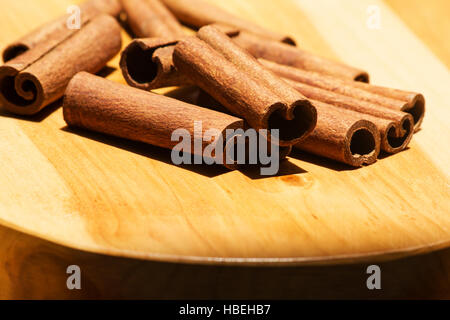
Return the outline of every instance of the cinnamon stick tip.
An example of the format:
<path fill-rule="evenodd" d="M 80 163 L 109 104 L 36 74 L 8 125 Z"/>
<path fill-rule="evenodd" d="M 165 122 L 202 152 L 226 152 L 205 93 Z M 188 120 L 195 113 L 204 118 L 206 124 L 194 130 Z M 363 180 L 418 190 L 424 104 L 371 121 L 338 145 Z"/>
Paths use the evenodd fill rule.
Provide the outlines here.
<path fill-rule="evenodd" d="M 402 109 L 402 111 L 403 111 L 410 114 L 413 118 L 414 124 L 414 132 L 417 132 L 420 128 L 421 124 L 423 121 L 425 113 L 425 99 L 423 95 L 421 94 L 414 94 L 414 96 L 411 100 L 410 103 L 406 104 Z"/>
<path fill-rule="evenodd" d="M 154 67 L 152 62 L 151 64 L 151 59 L 148 59 L 145 54 L 145 49 L 141 41 L 138 39 L 133 41 L 123 50 L 121 54 L 121 58 L 119 64 L 124 78 L 129 85 L 135 87 L 142 89 L 148 89 L 150 83 L 155 76 Z M 145 67 L 149 65 L 151 66 L 150 71 L 154 71 L 149 73 L 147 69 L 142 66 L 138 67 L 141 62 L 145 62 Z"/>
<path fill-rule="evenodd" d="M 347 164 L 351 165 L 355 167 L 360 167 L 364 165 L 369 165 L 377 161 L 380 150 L 380 135 L 376 125 L 369 121 L 365 120 L 359 120 L 353 124 L 353 125 L 348 131 L 344 143 L 345 143 L 345 147 L 344 151 Z"/>
<path fill-rule="evenodd" d="M 290 36 L 284 36 L 281 40 L 281 42 L 289 45 L 295 46 L 297 45 L 295 40 Z"/>
<path fill-rule="evenodd" d="M 28 46 L 22 43 L 13 43 L 4 49 L 2 54 L 3 62 L 5 63 L 13 59 L 27 51 L 30 48 Z"/>
<path fill-rule="evenodd" d="M 177 44 L 178 40 L 170 39 L 149 38 L 145 39 L 135 39 L 122 51 L 119 65 L 121 69 L 124 78 L 129 85 L 141 89 L 146 90 L 155 89 L 156 87 L 153 82 L 155 81 L 160 71 L 163 67 L 158 57 L 154 57 L 153 54 L 158 48 Z"/>
<path fill-rule="evenodd" d="M 391 154 L 399 152 L 405 149 L 411 140 L 414 132 L 414 120 L 412 115 L 406 112 L 401 120 L 397 126 L 394 121 L 388 126 L 383 134 L 382 139 L 382 144 L 383 150 Z"/>
<path fill-rule="evenodd" d="M 18 74 L 18 70 L 8 65 L 5 65 L 0 68 L 0 106 L 10 112 L 21 115 L 32 115 L 37 113 L 43 108 L 44 92 L 39 80 L 32 74 L 26 72 L 22 72 Z"/>
<path fill-rule="evenodd" d="M 354 78 L 354 81 L 362 82 L 367 83 L 369 83 L 370 80 L 368 72 L 362 71 L 361 72 L 357 74 Z"/>
<path fill-rule="evenodd" d="M 280 146 L 286 146 L 295 144 L 301 141 L 308 136 L 308 134 L 312 132 L 316 125 L 317 121 L 317 110 L 309 100 L 301 100 L 294 102 L 288 109 L 283 103 L 273 105 L 266 116 L 267 122 L 266 128 L 279 130 L 279 142 Z"/>

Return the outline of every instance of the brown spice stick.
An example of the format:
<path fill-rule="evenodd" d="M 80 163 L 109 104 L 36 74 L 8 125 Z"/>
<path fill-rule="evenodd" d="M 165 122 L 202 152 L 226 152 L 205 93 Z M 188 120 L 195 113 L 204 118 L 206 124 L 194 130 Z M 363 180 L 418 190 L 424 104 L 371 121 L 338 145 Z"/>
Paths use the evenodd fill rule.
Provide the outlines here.
<path fill-rule="evenodd" d="M 245 49 L 256 58 L 260 58 L 286 65 L 333 76 L 358 81 L 369 82 L 369 75 L 365 71 L 349 66 L 345 64 L 327 59 L 314 54 L 299 48 L 291 46 L 255 35 L 247 32 L 235 32 L 232 31 L 227 33 L 238 45 Z"/>
<path fill-rule="evenodd" d="M 107 15 L 100 15 L 87 23 L 79 30 L 54 47 L 48 49 L 48 43 L 43 43 L 24 53 L 0 67 L 0 106 L 13 113 L 24 115 L 33 115 L 49 104 L 62 96 L 67 85 L 71 78 L 80 71 L 97 72 L 111 59 L 118 53 L 121 47 L 121 34 L 120 27 L 115 19 Z"/>
<path fill-rule="evenodd" d="M 292 48 L 285 50 L 288 46 L 260 38 L 253 35 L 243 36 L 247 33 L 237 31 L 235 28 L 224 27 L 222 24 L 214 24 L 214 26 L 227 34 L 237 44 L 242 48 L 249 51 L 252 55 L 258 58 L 263 58 L 286 64 L 292 63 L 294 66 L 323 74 L 330 75 L 344 79 L 362 81 L 368 82 L 368 77 L 367 73 L 358 69 L 339 63 L 322 58 L 297 48 Z M 168 49 L 164 52 L 159 52 L 157 60 L 164 61 L 164 66 L 150 65 L 155 62 L 154 49 L 151 45 L 156 40 L 144 39 L 137 39 L 138 47 L 135 42 L 130 44 L 124 51 L 132 50 L 139 58 L 129 58 L 123 62 L 122 66 L 127 65 L 138 72 L 134 74 L 125 68 L 121 68 L 125 78 L 130 85 L 149 90 L 165 86 L 181 85 L 190 84 L 189 79 L 180 74 L 177 74 L 175 66 L 173 64 L 171 55 L 172 51 Z M 144 72 L 143 64 L 146 70 L 158 70 L 158 72 Z M 246 39 L 257 42 L 256 47 L 253 42 L 248 42 Z M 172 39 L 171 41 L 174 46 L 177 41 Z M 166 41 L 160 40 L 161 44 Z M 396 91 L 392 93 L 399 95 Z M 163 73 L 165 72 L 170 73 L 170 75 Z"/>
<path fill-rule="evenodd" d="M 384 107 L 380 105 L 343 95 L 299 82 L 286 79 L 286 81 L 308 98 L 343 108 L 361 113 L 361 118 L 366 119 L 374 123 L 379 128 L 382 143 L 380 148 L 389 153 L 396 153 L 406 148 L 412 138 L 414 121 L 412 116 L 407 113 Z"/>
<path fill-rule="evenodd" d="M 405 105 L 400 109 L 391 106 L 391 108 L 405 112 L 411 114 L 413 118 L 414 122 L 414 132 L 417 132 L 420 128 L 424 118 L 425 112 L 425 99 L 423 95 L 419 93 L 412 92 L 391 88 L 381 86 L 369 85 L 364 83 L 358 82 L 353 85 L 357 88 L 368 91 L 372 93 L 381 95 L 397 100 L 405 102 Z"/>
<path fill-rule="evenodd" d="M 128 84 L 131 86 L 146 90 L 150 90 L 162 87 L 186 84 L 190 82 L 189 78 L 182 73 L 177 71 L 174 66 L 172 56 L 177 40 L 164 39 L 158 38 L 148 38 L 144 39 L 137 39 L 131 42 L 124 50 L 121 55 L 120 66 L 124 77 Z"/>
<path fill-rule="evenodd" d="M 42 26 L 28 34 L 19 40 L 7 46 L 3 52 L 3 61 L 6 62 L 11 60 L 27 51 L 32 49 L 45 42 L 51 47 L 59 43 L 78 30 L 67 28 L 67 20 L 70 15 L 64 15 Z M 118 16 L 122 9 L 119 0 L 90 0 L 83 3 L 79 6 L 81 11 L 81 24 L 85 23 L 96 16 L 104 13 L 116 17 Z"/>
<path fill-rule="evenodd" d="M 197 85 L 212 96 L 234 114 L 242 117 L 255 129 L 279 129 L 279 144 L 284 146 L 296 143 L 306 136 L 313 128 L 316 122 L 316 115 L 315 108 L 307 101 L 303 104 L 296 107 L 293 113 L 295 119 L 289 120 L 285 118 L 287 107 L 286 102 L 282 100 L 273 91 L 258 80 L 258 72 L 250 74 L 244 72 L 205 42 L 195 37 L 191 37 L 178 42 L 173 53 L 173 60 L 176 68 L 181 72 L 189 76 L 193 83 Z"/>
<path fill-rule="evenodd" d="M 166 38 L 175 38 L 183 35 L 184 33 L 182 27 L 173 15 L 160 0 L 121 0 L 125 11 L 127 15 L 127 20 L 130 27 L 134 34 L 139 38 L 155 37 Z"/>
<path fill-rule="evenodd" d="M 173 148 L 180 142 L 171 140 L 173 132 L 178 129 L 186 129 L 193 138 L 191 142 L 191 150 L 195 155 L 194 140 L 198 141 L 202 145 L 200 157 L 210 142 L 214 145 L 220 140 L 204 141 L 212 137 L 207 130 L 211 129 L 223 135 L 224 140 L 227 136 L 226 129 L 244 129 L 244 120 L 225 114 L 196 106 L 164 96 L 126 86 L 83 72 L 76 75 L 70 82 L 64 95 L 63 110 L 64 118 L 69 126 L 77 127 L 150 144 L 169 149 Z M 202 121 L 202 132 L 195 132 L 194 127 L 194 121 Z M 230 169 L 236 169 L 237 165 L 233 163 L 228 164 L 224 161 L 224 165 Z M 224 158 L 229 147 L 227 143 L 224 143 Z"/>
<path fill-rule="evenodd" d="M 301 142 L 294 147 L 326 158 L 331 159 L 357 167 L 367 164 L 371 164 L 376 161 L 380 150 L 380 135 L 376 125 L 368 120 L 362 119 L 364 115 L 350 110 L 343 109 L 327 104 L 318 101 L 314 101 L 318 117 L 317 124 L 312 133 Z M 196 87 L 190 86 L 176 89 L 169 92 L 168 95 L 177 99 L 204 107 L 222 112 L 229 113 L 229 111 L 209 95 Z M 281 159 L 288 156 L 291 150 L 286 147 L 280 147 L 279 153 Z"/>
<path fill-rule="evenodd" d="M 218 7 L 201 0 L 162 0 L 165 4 L 174 14 L 178 19 L 184 23 L 198 28 L 215 23 L 219 23 L 227 25 L 259 35 L 261 37 L 283 42 L 289 45 L 295 45 L 295 41 L 290 36 L 281 35 L 261 27 L 248 21 L 241 19 Z"/>
<path fill-rule="evenodd" d="M 246 74 L 255 75 L 258 81 L 268 88 L 272 89 L 273 93 L 278 96 L 280 100 L 284 101 L 288 106 L 286 113 L 286 119 L 291 120 L 295 117 L 294 113 L 296 108 L 303 105 L 309 105 L 310 103 L 306 98 L 280 78 L 259 63 L 255 58 L 235 44 L 231 40 L 228 36 L 213 26 L 205 26 L 200 29 L 197 34 L 197 37 L 207 43 L 215 50 L 224 56 L 228 60 L 230 61 Z"/>
<path fill-rule="evenodd" d="M 409 113 L 413 116 L 415 132 L 419 129 L 425 113 L 425 100 L 422 94 L 395 89 L 338 78 L 279 64 L 262 59 L 258 59 L 260 63 L 278 75 L 282 77 L 341 94 L 377 104 L 396 110 Z"/>
<path fill-rule="evenodd" d="M 376 162 L 380 149 L 380 134 L 375 124 L 362 118 L 360 113 L 343 109 L 327 104 L 318 101 L 314 101 L 318 115 L 317 125 L 311 134 L 304 141 L 294 146 L 297 148 L 313 154 L 335 160 L 358 168 L 364 164 L 368 165 Z"/>
<path fill-rule="evenodd" d="M 165 94 L 166 96 L 192 104 L 205 108 L 211 109 L 223 113 L 232 115 L 228 109 L 227 109 L 216 100 L 204 91 L 195 86 L 187 86 L 185 87 L 177 88 L 166 93 Z M 280 161 L 286 158 L 290 154 L 292 150 L 292 146 L 279 146 L 279 152 L 278 152 Z M 264 139 L 270 154 L 273 144 L 268 142 L 267 143 L 267 139 Z M 245 131 L 251 127 L 245 122 Z M 262 135 L 258 135 L 258 139 L 263 139 Z"/>
<path fill-rule="evenodd" d="M 382 149 L 391 153 L 397 152 L 405 148 L 411 139 L 409 131 L 401 129 L 407 127 L 410 120 L 404 113 L 396 113 L 394 121 L 391 114 L 391 120 L 378 117 L 384 112 L 381 111 L 374 116 L 370 116 L 365 113 L 360 115 L 360 119 L 368 119 L 377 124 L 381 133 L 382 139 Z M 152 81 L 142 86 L 136 83 L 131 74 L 124 68 L 122 68 L 125 77 L 130 85 L 147 89 L 147 90 L 170 85 L 178 85 L 192 83 L 184 77 L 182 72 L 177 71 L 171 60 L 171 56 L 172 48 L 162 55 L 161 61 L 165 61 L 164 67 L 157 67 L 158 72 L 153 73 Z M 367 84 L 351 81 L 345 81 L 345 83 L 349 82 L 366 87 L 366 86 L 375 87 Z M 138 70 L 143 70 L 141 63 L 136 63 L 135 65 Z M 130 64 L 135 63 L 137 60 L 128 59 Z M 396 100 L 396 104 L 394 104 L 390 107 L 395 109 L 395 106 L 399 106 Z M 296 68 L 283 66 L 281 67 L 296 70 Z M 170 73 L 165 73 L 164 70 L 170 70 Z M 402 134 L 406 134 L 402 140 L 401 136 Z M 265 62 L 262 58 L 259 62 Z M 296 83 L 290 83 L 295 87 Z M 317 77 L 324 77 L 324 75 L 320 75 Z M 378 107 L 373 105 L 370 108 Z M 373 113 L 369 109 L 368 113 Z M 316 99 L 320 100 L 317 96 Z M 166 76 L 170 74 L 170 77 Z"/>

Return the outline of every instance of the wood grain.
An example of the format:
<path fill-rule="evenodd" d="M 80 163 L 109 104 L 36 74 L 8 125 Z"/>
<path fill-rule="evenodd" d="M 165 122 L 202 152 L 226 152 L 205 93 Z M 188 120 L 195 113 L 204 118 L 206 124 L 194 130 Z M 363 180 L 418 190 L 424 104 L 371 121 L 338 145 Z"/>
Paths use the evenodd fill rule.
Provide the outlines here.
<path fill-rule="evenodd" d="M 69 131 L 64 124 L 61 110 L 56 103 L 52 113 L 48 111 L 31 119 L 18 118 L 2 112 L 0 119 L 0 167 L 2 178 L 0 197 L 0 222 L 4 225 L 69 247 L 105 254 L 155 260 L 221 264 L 333 264 L 341 262 L 372 261 L 391 259 L 445 247 L 450 244 L 450 230 L 448 164 L 449 148 L 447 90 L 450 83 L 447 69 L 382 2 L 373 1 L 383 9 L 383 23 L 389 27 L 372 33 L 364 28 L 366 1 L 344 1 L 338 5 L 331 1 L 234 1 L 216 3 L 278 32 L 293 34 L 303 48 L 368 69 L 375 83 L 424 92 L 428 105 L 428 111 L 421 131 L 416 135 L 408 150 L 383 159 L 371 166 L 356 170 L 301 153 L 296 153 L 282 165 L 280 176 L 269 178 L 260 177 L 254 172 L 227 172 L 218 167 L 189 166 L 177 167 L 170 163 L 170 153 L 161 149 L 81 131 Z M 53 0 L 12 2 L 3 0 L 0 4 L 4 9 L 0 14 L 0 42 L 5 45 L 46 20 L 63 12 L 70 1 Z M 116 58 L 109 64 L 115 69 L 107 78 L 124 83 Z M 323 6 L 328 6 L 329 18 L 323 19 Z M 124 46 L 131 40 L 124 32 Z"/>
<path fill-rule="evenodd" d="M 367 277 L 365 264 L 355 264 L 342 266 L 302 267 L 261 267 L 257 268 L 221 266 L 208 266 L 166 263 L 114 257 L 89 253 L 61 246 L 0 226 L 0 299 L 337 299 L 450 299 L 450 249 L 380 264 L 382 290 L 368 290 L 366 286 Z M 81 290 L 68 290 L 66 286 L 67 274 L 67 266 L 77 264 L 81 270 Z"/>

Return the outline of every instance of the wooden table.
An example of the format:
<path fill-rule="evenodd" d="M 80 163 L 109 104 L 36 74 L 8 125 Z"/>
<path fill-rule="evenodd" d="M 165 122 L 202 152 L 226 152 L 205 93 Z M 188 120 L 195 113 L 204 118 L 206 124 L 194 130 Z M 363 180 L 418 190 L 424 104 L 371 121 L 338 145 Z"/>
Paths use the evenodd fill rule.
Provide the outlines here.
<path fill-rule="evenodd" d="M 450 86 L 450 50 L 444 36 L 449 32 L 448 1 L 350 0 L 215 1 L 230 11 L 278 31 L 292 34 L 303 48 L 368 69 L 373 83 L 423 92 L 427 100 L 427 113 L 422 129 L 414 138 L 408 150 L 382 159 L 372 166 L 355 170 L 309 155 L 296 153 L 283 165 L 279 177 L 263 178 L 252 172 L 229 172 L 217 167 L 175 167 L 170 162 L 170 153 L 156 148 L 95 134 L 67 132 L 58 104 L 32 119 L 20 118 L 0 112 L 0 181 L 0 298 L 146 297 L 151 298 L 329 298 L 337 297 L 383 298 L 450 298 L 450 249 L 389 262 L 380 262 L 445 248 L 450 245 L 449 179 L 449 110 L 446 95 Z M 70 0 L 0 0 L 0 47 L 65 10 Z M 365 287 L 366 268 L 368 262 L 381 264 L 384 290 L 371 292 Z M 83 291 L 68 291 L 65 286 L 65 268 L 70 264 L 79 264 L 83 271 Z M 377 5 L 381 14 L 381 29 L 367 28 L 368 5 Z M 125 82 L 117 69 L 107 78 Z M 110 65 L 117 68 L 117 57 Z M 130 37 L 124 33 L 124 45 Z"/>

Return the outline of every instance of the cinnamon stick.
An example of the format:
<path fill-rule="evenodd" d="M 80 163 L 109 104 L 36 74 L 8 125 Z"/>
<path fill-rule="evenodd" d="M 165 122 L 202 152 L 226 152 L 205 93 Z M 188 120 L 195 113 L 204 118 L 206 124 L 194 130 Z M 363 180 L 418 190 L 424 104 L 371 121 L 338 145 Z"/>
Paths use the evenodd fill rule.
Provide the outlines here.
<path fill-rule="evenodd" d="M 289 45 L 295 45 L 295 41 L 289 36 L 281 35 L 261 27 L 248 21 L 241 19 L 222 9 L 206 2 L 201 0 L 162 0 L 165 4 L 179 20 L 188 25 L 199 28 L 214 23 L 219 23 L 227 25 L 256 34 L 262 37 L 285 43 Z"/>
<path fill-rule="evenodd" d="M 340 63 L 325 59 L 308 52 L 259 37 L 245 32 L 241 32 L 235 28 L 229 27 L 222 24 L 213 24 L 214 27 L 227 34 L 234 42 L 257 58 L 262 58 L 274 61 L 286 65 L 290 64 L 295 67 L 317 72 L 321 74 L 330 75 L 344 79 L 368 82 L 368 74 L 361 70 Z M 139 58 L 129 57 L 122 65 L 132 66 L 128 69 L 134 69 L 139 71 L 139 75 L 134 75 L 125 68 L 121 68 L 125 78 L 130 85 L 149 90 L 165 86 L 181 85 L 190 84 L 188 79 L 182 75 L 177 73 L 171 57 L 172 49 L 166 49 L 165 52 L 159 52 L 158 57 L 152 56 L 155 48 L 153 44 L 156 40 L 144 39 L 137 39 L 137 43 L 132 43 L 124 50 L 124 54 L 129 50 L 135 51 Z M 178 40 L 172 39 L 163 46 L 175 45 Z M 158 70 L 158 72 L 144 72 L 141 66 L 147 65 L 146 70 Z M 152 76 L 144 81 L 140 80 L 146 74 Z M 163 66 L 157 65 L 156 60 L 163 61 Z M 166 41 L 160 40 L 161 44 Z M 171 73 L 169 75 L 164 72 Z M 152 60 L 154 64 L 152 67 Z"/>
<path fill-rule="evenodd" d="M 60 17 L 48 23 L 47 23 L 6 47 L 3 52 L 3 61 L 7 62 L 43 43 L 47 43 L 49 47 L 51 47 L 59 43 L 78 30 L 74 29 L 69 29 L 67 26 L 67 21 L 70 15 L 64 15 Z M 118 16 L 122 9 L 119 0 L 90 0 L 83 3 L 79 6 L 81 11 L 80 19 L 81 25 L 82 25 L 96 16 L 104 13 L 116 17 Z"/>
<path fill-rule="evenodd" d="M 390 153 L 394 153 L 403 150 L 408 144 L 411 138 L 412 132 L 411 128 L 413 120 L 402 112 L 396 112 L 395 109 L 402 108 L 407 112 L 408 104 L 384 97 L 374 97 L 374 100 L 366 99 L 374 96 L 370 92 L 358 95 L 355 95 L 353 100 L 347 101 L 344 96 L 344 101 L 336 100 L 336 97 L 328 97 L 327 102 L 353 110 L 360 112 L 360 116 L 359 120 L 365 119 L 377 124 L 382 137 L 381 144 L 383 150 Z M 145 89 L 153 89 L 161 86 L 165 86 L 165 82 L 175 85 L 193 83 L 183 76 L 183 72 L 178 71 L 173 64 L 170 54 L 173 51 L 169 50 L 162 60 L 166 62 L 165 67 L 157 67 L 158 72 L 154 74 L 153 82 L 146 85 Z M 315 92 L 317 94 L 309 96 L 304 92 L 300 90 L 298 91 L 310 98 L 323 101 L 323 97 L 333 93 L 334 87 L 330 86 L 326 87 L 330 92 L 326 90 Z M 355 83 L 355 89 L 357 86 L 374 88 L 374 86 L 358 82 L 342 80 L 341 83 Z M 125 77 L 130 85 L 137 86 L 132 80 L 128 80 L 132 78 L 127 71 L 123 69 Z M 170 70 L 171 74 L 171 82 L 165 79 L 166 73 L 162 70 Z M 259 59 L 266 67 L 270 67 L 271 62 Z M 298 90 L 300 85 L 293 81 L 291 85 Z M 298 70 L 294 67 L 280 66 L 287 69 Z M 317 75 L 318 78 L 323 77 L 325 79 L 330 78 L 323 75 Z M 421 101 L 421 95 L 417 95 L 417 101 Z M 385 113 L 383 110 L 388 107 L 392 108 Z M 136 69 L 143 64 L 136 63 Z M 376 102 L 369 105 L 364 102 Z M 272 70 L 279 74 L 277 69 Z M 338 89 L 337 92 L 345 92 Z M 305 72 L 302 69 L 298 72 Z M 135 62 L 130 59 L 130 63 Z M 387 90 L 391 92 L 392 88 Z M 380 103 L 381 99 L 385 101 Z M 393 103 L 389 105 L 391 100 Z M 310 88 L 307 85 L 306 89 Z M 379 109 L 377 113 L 376 109 Z"/>
<path fill-rule="evenodd" d="M 175 38 L 184 34 L 182 27 L 173 15 L 160 0 L 121 0 L 125 11 L 127 15 L 127 20 L 130 27 L 134 34 L 139 38 L 155 37 L 168 38 Z"/>
<path fill-rule="evenodd" d="M 406 148 L 412 138 L 414 122 L 413 117 L 409 114 L 369 102 L 340 94 L 302 83 L 286 79 L 285 81 L 291 85 L 297 90 L 310 99 L 315 100 L 336 106 L 341 108 L 355 111 L 361 114 L 361 118 L 373 122 L 377 127 L 380 132 L 381 142 L 381 148 L 388 153 L 396 153 Z"/>
<path fill-rule="evenodd" d="M 189 104 L 178 100 L 122 85 L 81 71 L 70 81 L 64 96 L 63 109 L 64 119 L 69 126 L 82 128 L 119 137 L 142 142 L 169 149 L 174 149 L 180 141 L 172 141 L 172 133 L 178 129 L 186 129 L 191 136 L 191 153 L 200 156 L 204 156 L 205 148 L 212 144 L 215 148 L 219 140 L 210 135 L 211 130 L 220 133 L 223 137 L 227 137 L 226 129 L 244 129 L 244 121 L 238 118 L 218 112 Z M 230 141 L 234 143 L 235 136 L 227 138 L 223 148 L 224 166 L 230 169 L 236 169 L 238 165 L 229 161 L 225 161 L 230 147 Z M 197 132 L 195 128 L 195 121 L 202 121 L 202 132 Z M 198 143 L 202 144 L 200 150 L 194 146 Z"/>
<path fill-rule="evenodd" d="M 424 117 L 425 109 L 425 100 L 422 94 L 395 89 L 342 79 L 300 69 L 278 64 L 273 62 L 262 59 L 258 59 L 260 63 L 278 75 L 282 77 L 334 92 L 361 100 L 370 102 L 381 105 L 385 107 L 411 114 L 414 120 L 414 128 L 416 132 L 419 129 Z"/>
<path fill-rule="evenodd" d="M 338 161 L 355 167 L 359 167 L 365 164 L 369 165 L 376 162 L 380 149 L 380 134 L 375 124 L 368 120 L 362 119 L 362 115 L 357 112 L 340 108 L 317 101 L 313 101 L 317 111 L 317 124 L 311 134 L 294 147 L 319 156 Z M 197 105 L 225 113 L 229 113 L 229 111 L 213 98 L 202 90 L 192 87 L 185 87 L 170 91 L 167 95 L 174 98 Z M 279 152 L 280 159 L 287 157 L 291 150 L 286 147 L 280 147 Z"/>
<path fill-rule="evenodd" d="M 194 83 L 212 96 L 234 114 L 242 117 L 255 129 L 279 129 L 279 143 L 283 146 L 295 144 L 312 131 L 316 122 L 316 114 L 315 109 L 309 101 L 300 96 L 299 102 L 291 112 L 287 112 L 288 107 L 278 88 L 270 88 L 259 78 L 258 68 L 253 72 L 245 72 L 205 42 L 195 37 L 191 37 L 178 42 L 173 53 L 173 61 L 176 68 L 190 78 Z M 289 114 L 293 115 L 293 119 L 289 119 Z M 272 137 L 268 136 L 269 142 Z"/>
<path fill-rule="evenodd" d="M 186 84 L 190 82 L 189 78 L 182 73 L 177 71 L 173 63 L 172 56 L 177 40 L 154 38 L 147 38 L 145 39 L 137 39 L 131 42 L 124 50 L 121 55 L 120 65 L 124 78 L 130 86 L 136 87 L 145 90 L 150 90 L 162 87 Z"/>
<path fill-rule="evenodd" d="M 80 71 L 97 72 L 103 68 L 109 60 L 117 54 L 121 47 L 121 34 L 120 27 L 115 19 L 108 15 L 101 15 L 86 23 L 69 37 L 51 48 L 52 41 L 41 43 L 0 67 L 0 106 L 13 113 L 24 115 L 33 115 L 62 96 L 68 83 L 73 76 Z"/>
<path fill-rule="evenodd" d="M 232 115 L 230 111 L 222 105 L 216 100 L 204 91 L 194 86 L 188 86 L 175 89 L 165 93 L 166 96 L 192 104 L 227 114 Z M 280 161 L 288 157 L 292 150 L 292 146 L 278 146 L 278 157 Z M 260 143 L 258 140 L 258 146 L 262 144 L 266 145 L 270 155 L 274 148 L 274 144 L 267 141 L 263 136 L 259 134 L 258 139 L 264 139 L 264 142 Z M 251 127 L 245 122 L 245 131 Z"/>
<path fill-rule="evenodd" d="M 380 134 L 375 124 L 370 121 L 363 119 L 358 112 L 343 109 L 317 101 L 314 101 L 318 116 L 317 125 L 311 134 L 303 141 L 294 147 L 316 155 L 338 161 L 358 168 L 364 164 L 368 165 L 376 162 L 380 149 Z"/>
<path fill-rule="evenodd" d="M 260 83 L 269 88 L 273 89 L 274 93 L 278 95 L 287 105 L 286 114 L 286 118 L 291 120 L 295 117 L 294 112 L 297 107 L 308 103 L 306 98 L 273 73 L 259 63 L 255 58 L 245 51 L 240 49 L 236 44 L 232 42 L 228 36 L 213 26 L 205 26 L 200 29 L 197 34 L 197 37 L 205 42 L 244 72 L 244 73 L 254 75 Z"/>
<path fill-rule="evenodd" d="M 342 63 L 330 60 L 296 47 L 291 46 L 255 35 L 248 32 L 238 31 L 240 32 L 232 31 L 227 33 L 238 45 L 245 49 L 256 58 L 261 58 L 281 64 L 329 75 L 341 78 L 364 82 L 369 82 L 369 76 L 367 72 L 347 65 Z"/>

